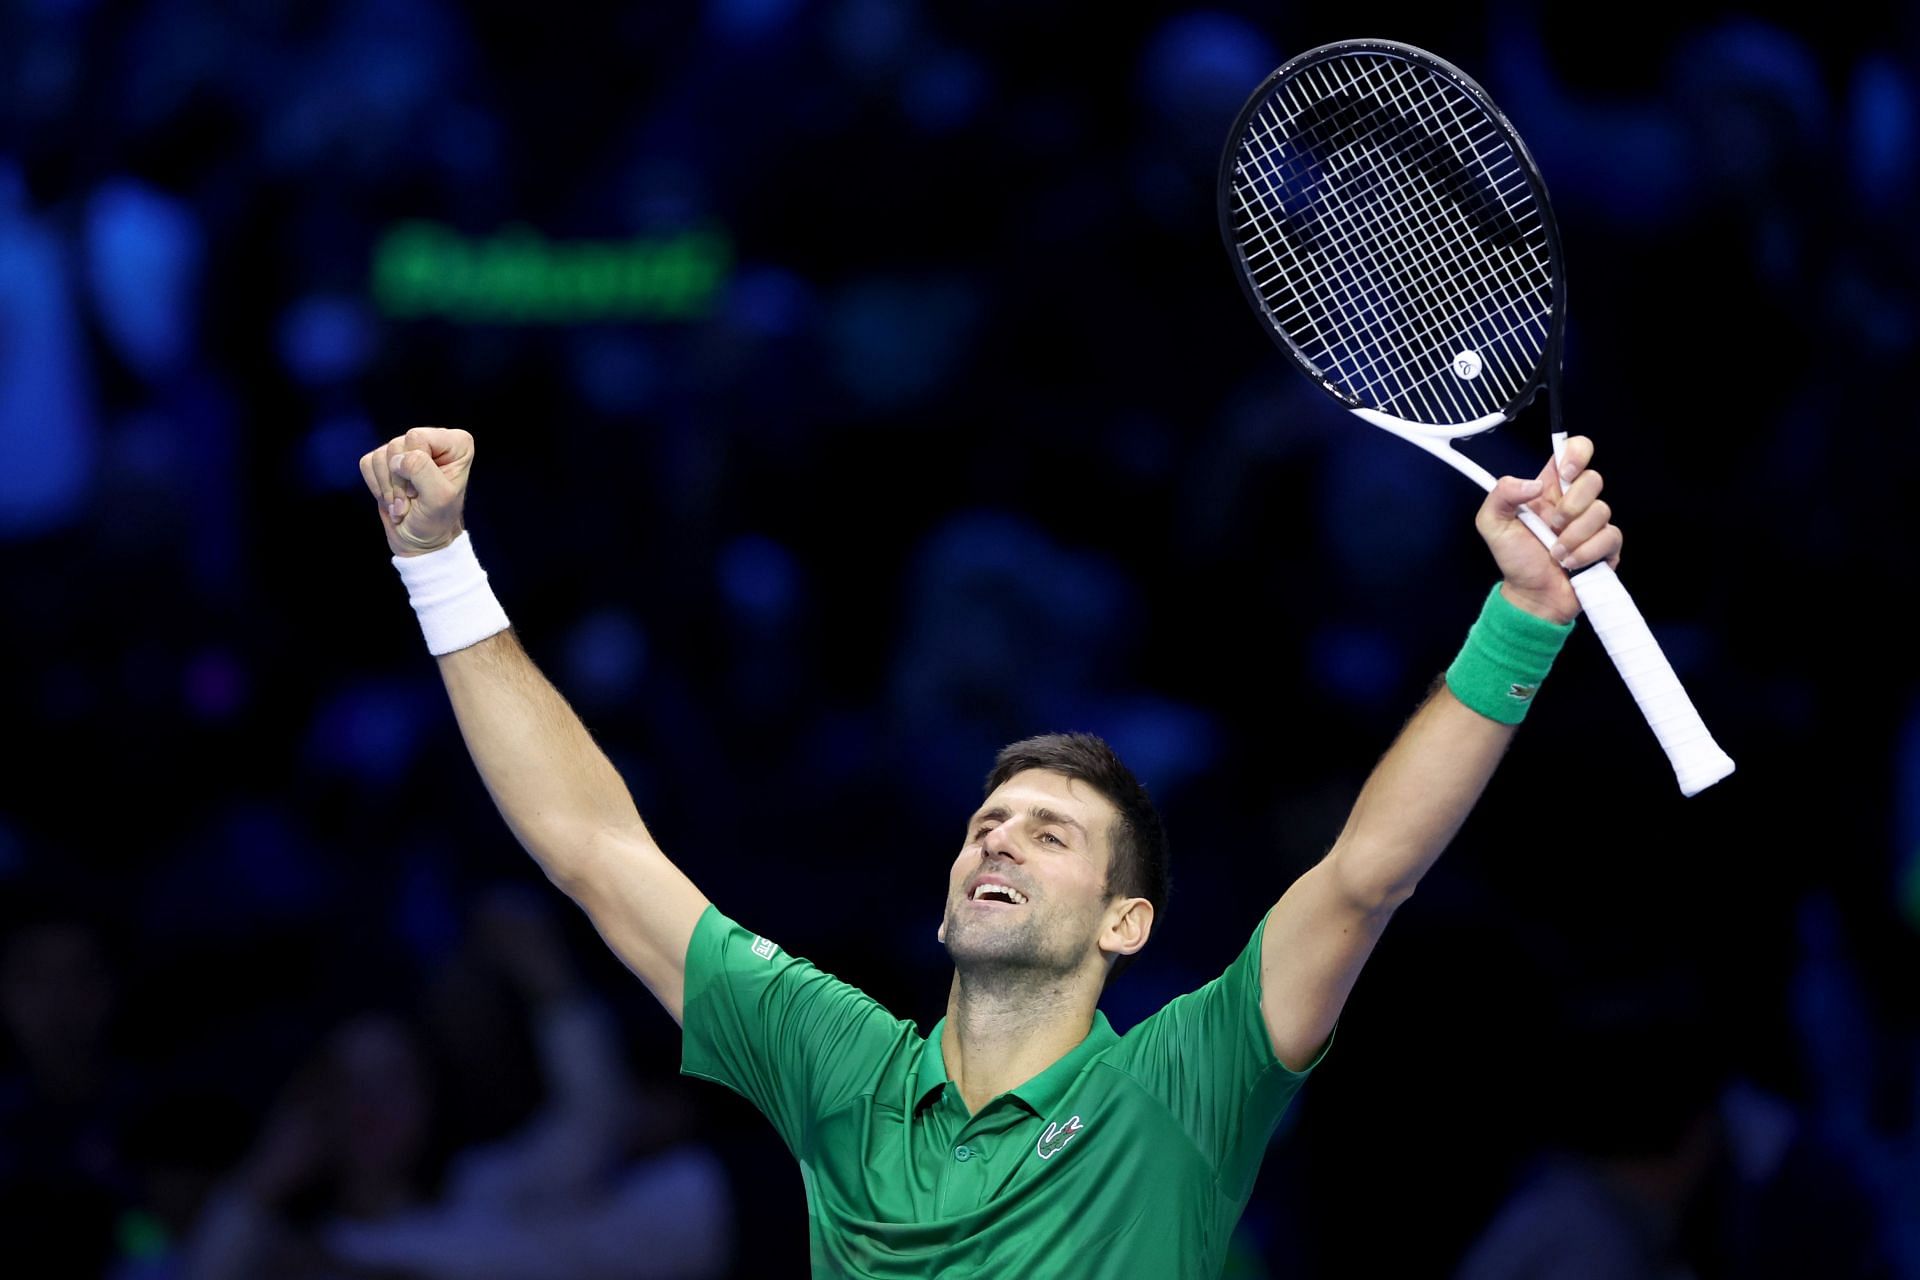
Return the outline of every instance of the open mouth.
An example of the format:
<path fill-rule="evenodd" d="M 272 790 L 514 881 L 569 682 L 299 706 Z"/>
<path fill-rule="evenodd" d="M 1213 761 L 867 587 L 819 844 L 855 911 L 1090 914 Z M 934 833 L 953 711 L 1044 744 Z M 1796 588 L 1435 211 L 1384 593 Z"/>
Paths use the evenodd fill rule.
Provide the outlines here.
<path fill-rule="evenodd" d="M 1011 907 L 1025 905 L 1029 899 L 1023 892 L 1006 885 L 991 883 L 983 883 L 975 887 L 969 899 L 971 903 L 990 906 Z"/>

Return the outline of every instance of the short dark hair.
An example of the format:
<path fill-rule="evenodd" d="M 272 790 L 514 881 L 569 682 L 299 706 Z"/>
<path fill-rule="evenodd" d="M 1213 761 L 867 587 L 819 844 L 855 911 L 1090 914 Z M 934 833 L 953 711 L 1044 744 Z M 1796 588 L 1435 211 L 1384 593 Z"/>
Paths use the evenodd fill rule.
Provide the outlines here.
<path fill-rule="evenodd" d="M 1002 747 L 986 780 L 984 794 L 989 795 L 1016 774 L 1037 768 L 1091 784 L 1117 811 L 1119 817 L 1110 834 L 1111 853 L 1105 889 L 1109 896 L 1144 897 L 1154 906 L 1156 924 L 1161 919 L 1171 889 L 1168 848 L 1162 821 L 1145 788 L 1105 741 L 1088 733 L 1052 733 L 1029 738 Z M 1106 979 L 1109 985 L 1138 955 L 1118 956 Z"/>

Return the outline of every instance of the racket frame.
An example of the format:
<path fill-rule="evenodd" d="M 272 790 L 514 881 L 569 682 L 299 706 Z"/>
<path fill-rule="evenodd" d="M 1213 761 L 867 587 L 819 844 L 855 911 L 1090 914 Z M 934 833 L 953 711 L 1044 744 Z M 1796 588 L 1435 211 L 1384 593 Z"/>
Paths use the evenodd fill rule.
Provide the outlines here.
<path fill-rule="evenodd" d="M 1483 88 L 1458 67 L 1416 46 L 1383 39 L 1352 39 L 1326 45 L 1298 54 L 1271 73 L 1251 94 L 1235 118 L 1218 168 L 1216 206 L 1222 239 L 1236 259 L 1235 277 L 1246 300 L 1263 319 L 1269 336 L 1302 371 L 1348 409 L 1361 409 L 1401 425 L 1385 428 L 1412 441 L 1432 440 L 1442 444 L 1476 435 L 1515 419 L 1543 389 L 1548 391 L 1552 433 L 1561 434 L 1557 387 L 1566 314 L 1566 285 L 1560 236 L 1543 176 L 1516 129 Z M 1499 125 L 1516 156 L 1540 214 L 1548 246 L 1551 286 L 1548 333 L 1542 356 L 1529 379 L 1499 412 L 1458 424 L 1415 423 L 1384 414 L 1331 380 L 1290 338 L 1254 285 L 1232 216 L 1236 159 L 1250 120 L 1267 103 L 1275 86 L 1320 63 L 1359 52 L 1396 57 L 1448 77 Z"/>
<path fill-rule="evenodd" d="M 1491 492 L 1498 481 L 1485 467 L 1451 447 L 1454 441 L 1478 435 L 1516 419 L 1543 390 L 1547 395 L 1555 463 L 1564 467 L 1565 432 L 1561 423 L 1560 378 L 1566 312 L 1566 284 L 1560 235 L 1543 176 L 1518 131 L 1482 87 L 1461 69 L 1424 49 L 1385 39 L 1352 39 L 1309 49 L 1277 67 L 1250 95 L 1233 122 L 1219 166 L 1216 203 L 1221 235 L 1233 258 L 1238 285 L 1271 339 L 1301 371 L 1356 416 L 1417 446 Z M 1333 381 L 1294 342 L 1255 285 L 1233 214 L 1238 198 L 1234 183 L 1242 142 L 1252 118 L 1268 103 L 1276 87 L 1317 64 L 1358 53 L 1396 57 L 1446 77 L 1497 125 L 1516 157 L 1537 207 L 1548 246 L 1551 293 L 1547 339 L 1532 374 L 1501 409 L 1466 422 L 1433 424 L 1409 421 L 1379 410 Z M 1638 610 L 1609 565 L 1602 561 L 1569 575 L 1573 588 L 1668 756 L 1683 794 L 1691 796 L 1732 773 L 1735 763 L 1713 741 Z M 1536 513 L 1522 505 L 1518 518 L 1550 549 L 1558 540 Z"/>

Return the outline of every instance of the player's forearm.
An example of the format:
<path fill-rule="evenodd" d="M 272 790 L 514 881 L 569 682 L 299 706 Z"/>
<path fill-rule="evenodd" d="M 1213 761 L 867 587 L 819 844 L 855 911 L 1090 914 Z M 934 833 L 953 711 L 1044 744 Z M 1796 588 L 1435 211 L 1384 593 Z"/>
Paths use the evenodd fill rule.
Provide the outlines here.
<path fill-rule="evenodd" d="M 488 790 L 515 835 L 557 885 L 587 913 L 600 935 L 678 1022 L 683 1012 L 685 959 L 692 934 L 711 903 L 652 841 L 620 776 L 567 703 L 522 650 L 475 557 L 461 516 L 475 451 L 472 435 L 459 429 L 415 428 L 360 457 L 361 475 L 378 507 L 389 545 L 431 652 L 435 654 L 466 744 Z"/>
<path fill-rule="evenodd" d="M 514 834 L 550 875 L 564 881 L 576 877 L 595 837 L 608 831 L 645 836 L 645 830 L 626 785 L 567 702 L 532 662 L 511 631 L 503 631 L 468 647 L 441 656 L 437 661 L 468 749 L 494 801 Z"/>
<path fill-rule="evenodd" d="M 1369 777 L 1329 858 L 1344 894 L 1369 910 L 1390 909 L 1406 899 L 1455 835 L 1486 786 L 1513 737 L 1514 727 L 1485 717 L 1464 706 L 1441 681 L 1421 705 Z"/>

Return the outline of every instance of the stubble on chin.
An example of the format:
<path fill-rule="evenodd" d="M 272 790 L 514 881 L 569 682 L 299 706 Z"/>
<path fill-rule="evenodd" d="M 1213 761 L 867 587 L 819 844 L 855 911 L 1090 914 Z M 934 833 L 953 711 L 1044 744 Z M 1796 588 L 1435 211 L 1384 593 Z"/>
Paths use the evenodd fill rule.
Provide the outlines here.
<path fill-rule="evenodd" d="M 946 946 L 955 967 L 968 981 L 1021 981 L 1051 977 L 1073 967 L 1069 957 L 1052 955 L 1046 935 L 1038 919 L 1000 920 L 963 918 L 961 912 L 950 909 L 947 916 Z"/>

